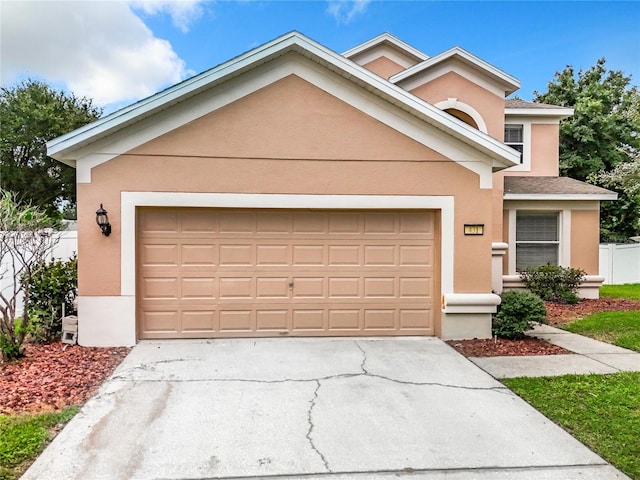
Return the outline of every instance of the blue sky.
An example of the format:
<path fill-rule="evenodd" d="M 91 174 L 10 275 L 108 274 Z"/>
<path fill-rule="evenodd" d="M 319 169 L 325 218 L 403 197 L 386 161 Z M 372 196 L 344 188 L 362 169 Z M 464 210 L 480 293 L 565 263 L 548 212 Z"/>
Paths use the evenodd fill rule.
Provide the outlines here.
<path fill-rule="evenodd" d="M 640 85 L 640 2 L 636 1 L 536 1 L 495 2 L 491 1 L 261 1 L 257 0 L 225 1 L 182 0 L 59 1 L 0 0 L 2 20 L 2 85 L 7 86 L 30 76 L 92 98 L 111 111 L 225 61 L 291 30 L 297 30 L 332 49 L 341 52 L 386 31 L 430 55 L 435 55 L 455 45 L 460 46 L 519 79 L 523 84 L 517 95 L 530 100 L 534 90 L 544 91 L 553 74 L 567 65 L 587 69 L 601 57 L 607 58 L 607 67 L 631 74 L 633 85 Z"/>

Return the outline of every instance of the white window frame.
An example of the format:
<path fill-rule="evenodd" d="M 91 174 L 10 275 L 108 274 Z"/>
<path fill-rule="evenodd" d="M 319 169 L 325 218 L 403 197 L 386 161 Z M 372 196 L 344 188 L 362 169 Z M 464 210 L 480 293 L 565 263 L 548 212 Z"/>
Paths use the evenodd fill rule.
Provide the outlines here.
<path fill-rule="evenodd" d="M 522 117 L 505 117 L 505 125 L 523 125 L 523 150 L 521 158 L 521 163 L 505 170 L 507 172 L 531 172 L 531 157 L 532 135 L 532 123 L 530 118 Z"/>
<path fill-rule="evenodd" d="M 523 123 L 505 123 L 504 127 L 505 133 L 505 145 L 520 151 L 521 155 L 520 164 L 522 164 L 524 160 L 524 144 L 525 146 L 524 137 L 524 132 L 525 128 Z M 506 136 L 506 131 L 508 127 L 514 129 L 520 127 L 519 129 L 521 132 L 521 142 L 508 142 Z M 522 147 L 521 150 L 513 147 Z"/>
<path fill-rule="evenodd" d="M 535 213 L 536 212 L 545 213 L 558 212 L 558 265 L 565 267 L 570 267 L 571 249 L 571 210 L 562 208 L 552 205 L 548 205 L 540 206 L 532 205 L 527 208 L 512 208 L 508 210 L 509 214 L 509 238 L 508 275 L 518 275 L 516 268 L 516 234 L 517 212 Z"/>

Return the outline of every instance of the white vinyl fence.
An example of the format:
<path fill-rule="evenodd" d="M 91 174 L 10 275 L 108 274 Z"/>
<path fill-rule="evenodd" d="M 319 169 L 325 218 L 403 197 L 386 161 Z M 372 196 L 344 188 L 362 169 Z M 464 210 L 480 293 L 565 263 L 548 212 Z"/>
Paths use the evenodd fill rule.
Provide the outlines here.
<path fill-rule="evenodd" d="M 640 283 L 640 242 L 633 244 L 601 244 L 599 252 L 599 274 L 605 278 L 604 283 L 609 284 Z"/>
<path fill-rule="evenodd" d="M 48 260 L 55 259 L 60 259 L 65 260 L 71 258 L 77 251 L 77 231 L 64 231 L 60 233 L 60 240 L 54 248 L 51 255 L 48 256 Z M 0 262 L 0 287 L 0 291 L 9 295 L 13 292 L 15 279 L 5 272 L 11 272 L 10 267 L 11 258 L 3 258 Z M 17 308 L 18 316 L 21 316 L 22 308 L 22 297 L 20 296 L 17 303 Z"/>

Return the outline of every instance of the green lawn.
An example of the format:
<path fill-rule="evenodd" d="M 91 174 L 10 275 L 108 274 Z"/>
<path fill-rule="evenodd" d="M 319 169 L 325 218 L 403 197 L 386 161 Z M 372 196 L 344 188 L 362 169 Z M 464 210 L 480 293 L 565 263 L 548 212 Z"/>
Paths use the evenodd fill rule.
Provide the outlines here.
<path fill-rule="evenodd" d="M 620 311 L 618 312 L 604 312 L 592 314 L 585 318 L 562 326 L 563 329 L 575 333 L 591 337 L 596 339 L 640 352 L 640 311 Z"/>
<path fill-rule="evenodd" d="M 78 411 L 78 407 L 69 407 L 59 412 L 36 415 L 0 415 L 0 480 L 13 480 L 19 478 L 23 470 L 24 465 L 33 462 L 45 447 L 56 427 L 69 421 Z"/>
<path fill-rule="evenodd" d="M 634 479 L 640 480 L 640 372 L 621 372 L 608 375 L 569 375 L 554 377 L 504 379 L 503 383 L 553 421 L 558 424 L 605 459 Z"/>
<path fill-rule="evenodd" d="M 635 284 L 611 285 L 603 285 L 600 289 L 600 297 L 619 298 L 625 298 L 629 299 L 640 300 L 640 282 Z"/>

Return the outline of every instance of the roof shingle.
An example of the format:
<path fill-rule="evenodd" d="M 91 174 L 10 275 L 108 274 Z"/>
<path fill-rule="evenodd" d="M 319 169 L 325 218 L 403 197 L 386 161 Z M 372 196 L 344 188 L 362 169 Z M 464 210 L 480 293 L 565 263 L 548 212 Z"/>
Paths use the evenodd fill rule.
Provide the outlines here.
<path fill-rule="evenodd" d="M 504 195 L 525 195 L 529 196 L 544 195 L 567 195 L 592 196 L 597 197 L 617 195 L 615 192 L 571 178 L 567 177 L 533 176 L 504 176 Z"/>

